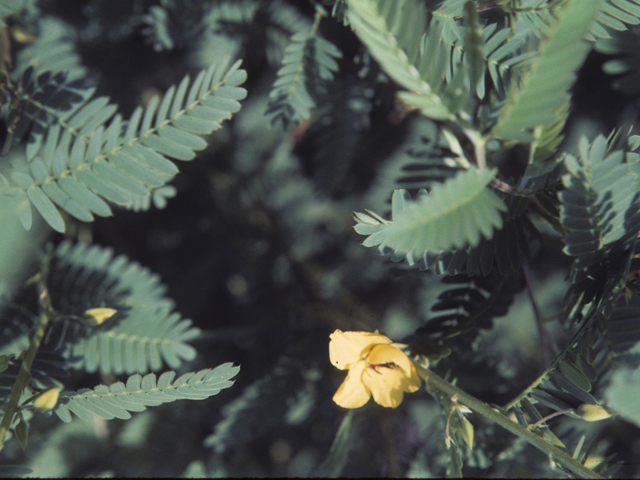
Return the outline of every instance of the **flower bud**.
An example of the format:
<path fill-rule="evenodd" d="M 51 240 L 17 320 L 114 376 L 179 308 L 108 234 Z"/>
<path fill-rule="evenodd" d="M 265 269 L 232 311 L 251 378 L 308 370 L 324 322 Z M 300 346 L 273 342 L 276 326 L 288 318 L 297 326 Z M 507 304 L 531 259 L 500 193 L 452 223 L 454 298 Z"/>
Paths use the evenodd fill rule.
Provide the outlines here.
<path fill-rule="evenodd" d="M 52 387 L 41 393 L 33 402 L 34 407 L 41 411 L 52 410 L 56 405 L 58 401 L 60 390 L 60 388 L 56 387 Z"/>
<path fill-rule="evenodd" d="M 85 311 L 84 313 L 83 322 L 91 326 L 96 326 L 100 325 L 107 320 L 117 313 L 117 310 L 110 308 L 93 308 Z"/>
<path fill-rule="evenodd" d="M 604 406 L 587 404 L 586 403 L 581 405 L 574 412 L 574 414 L 585 420 L 590 422 L 594 422 L 606 419 L 611 417 L 614 413 L 608 408 Z"/>

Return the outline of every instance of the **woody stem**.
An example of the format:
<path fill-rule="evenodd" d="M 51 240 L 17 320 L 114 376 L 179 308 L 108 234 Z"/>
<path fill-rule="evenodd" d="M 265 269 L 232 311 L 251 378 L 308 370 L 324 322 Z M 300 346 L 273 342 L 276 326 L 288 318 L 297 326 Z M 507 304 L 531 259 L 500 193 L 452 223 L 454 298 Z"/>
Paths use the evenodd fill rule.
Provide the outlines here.
<path fill-rule="evenodd" d="M 458 403 L 462 404 L 491 421 L 499 425 L 514 434 L 524 439 L 543 452 L 553 457 L 554 461 L 571 471 L 579 477 L 601 479 L 593 470 L 587 468 L 577 460 L 526 428 L 514 422 L 504 415 L 483 402 L 468 394 L 445 380 L 433 372 L 416 364 L 415 366 L 419 374 L 425 381 L 428 390 L 450 397 L 456 396 Z"/>

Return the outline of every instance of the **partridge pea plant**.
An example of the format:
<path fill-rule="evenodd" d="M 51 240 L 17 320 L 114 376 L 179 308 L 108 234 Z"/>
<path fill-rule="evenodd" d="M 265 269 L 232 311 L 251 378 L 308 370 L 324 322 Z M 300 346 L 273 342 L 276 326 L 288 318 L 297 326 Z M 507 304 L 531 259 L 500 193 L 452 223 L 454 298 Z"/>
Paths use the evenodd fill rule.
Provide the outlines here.
<path fill-rule="evenodd" d="M 640 138 L 637 134 L 640 36 L 640 0 L 77 0 L 0 0 L 0 475 L 154 477 L 158 476 L 333 477 L 341 476 L 484 477 L 638 476 L 640 289 Z"/>

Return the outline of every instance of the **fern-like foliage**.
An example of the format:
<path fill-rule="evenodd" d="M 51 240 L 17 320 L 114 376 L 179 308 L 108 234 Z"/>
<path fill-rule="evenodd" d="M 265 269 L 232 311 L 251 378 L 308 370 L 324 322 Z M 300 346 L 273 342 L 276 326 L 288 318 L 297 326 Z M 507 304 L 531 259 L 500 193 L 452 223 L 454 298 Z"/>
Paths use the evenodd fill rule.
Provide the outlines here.
<path fill-rule="evenodd" d="M 15 61 L 15 66 L 11 72 L 13 78 L 20 78 L 29 67 L 33 68 L 36 76 L 48 71 L 53 73 L 65 72 L 67 81 L 74 81 L 87 76 L 87 68 L 81 64 L 81 59 L 75 44 L 77 34 L 69 25 L 52 17 L 44 17 L 39 20 L 38 25 L 39 34 L 35 41 L 18 52 Z"/>
<path fill-rule="evenodd" d="M 438 21 L 431 23 L 430 28 L 439 26 L 444 43 L 452 46 L 451 54 L 446 58 L 445 79 L 450 82 L 456 71 L 462 65 L 466 68 L 468 89 L 476 92 L 478 99 L 484 99 L 487 91 L 486 74 L 488 72 L 496 91 L 500 97 L 504 97 L 513 73 L 526 67 L 536 53 L 523 51 L 523 38 L 513 36 L 511 29 L 498 28 L 498 23 L 483 25 L 479 21 L 476 3 L 463 0 L 457 0 L 450 2 L 445 2 L 436 10 L 430 12 Z M 434 32 L 425 33 L 422 54 L 427 62 L 434 46 Z M 425 42 L 430 39 L 429 49 Z M 432 73 L 431 78 L 435 78 Z"/>
<path fill-rule="evenodd" d="M 157 378 L 153 373 L 142 376 L 137 374 L 128 378 L 126 383 L 117 382 L 109 386 L 100 385 L 92 389 L 83 389 L 77 392 L 62 392 L 54 412 L 64 423 L 72 422 L 71 412 L 84 421 L 93 421 L 94 416 L 109 420 L 116 418 L 125 420 L 131 418 L 130 412 L 140 412 L 151 406 L 155 406 L 180 400 L 203 400 L 218 394 L 221 390 L 233 386 L 232 378 L 236 376 L 240 368 L 226 362 L 214 369 L 206 369 L 195 372 L 186 373 L 175 379 L 176 373 L 172 371 L 165 372 Z"/>
<path fill-rule="evenodd" d="M 634 357 L 633 349 L 639 340 L 638 299 L 621 298 L 620 291 L 611 293 L 608 299 L 600 303 L 597 308 L 590 308 L 582 326 L 576 332 L 571 340 L 550 366 L 518 400 L 515 404 L 515 411 L 521 424 L 528 425 L 521 412 L 525 410 L 529 419 L 541 418 L 537 408 L 533 404 L 542 404 L 554 410 L 575 416 L 582 417 L 581 411 L 584 405 L 595 405 L 600 403 L 609 386 L 609 373 L 623 357 Z"/>
<path fill-rule="evenodd" d="M 405 189 L 413 195 L 418 193 L 422 189 L 430 190 L 434 184 L 441 183 L 451 178 L 464 169 L 465 163 L 452 150 L 445 130 L 439 128 L 432 122 L 419 117 L 412 128 L 409 137 L 401 147 L 398 157 L 388 162 L 398 164 L 393 171 L 385 170 L 385 176 L 395 175 L 395 185 L 400 188 Z"/>
<path fill-rule="evenodd" d="M 524 30 L 530 35 L 539 38 L 544 38 L 552 34 L 553 26 L 557 23 L 559 10 L 563 8 L 565 0 L 511 0 L 501 3 L 501 7 L 507 12 L 518 31 Z M 640 0 L 605 0 L 600 7 L 585 38 L 591 41 L 610 38 L 611 31 L 626 31 L 629 27 L 640 23 Z"/>
<path fill-rule="evenodd" d="M 568 91 L 574 81 L 576 72 L 591 47 L 583 39 L 591 25 L 596 14 L 603 0 L 569 0 L 562 10 L 558 13 L 559 21 L 551 26 L 548 38 L 541 48 L 530 69 L 518 84 L 512 86 L 505 104 L 491 133 L 494 137 L 515 142 L 530 143 L 536 138 L 535 129 L 554 122 L 566 107 L 569 96 Z"/>
<path fill-rule="evenodd" d="M 609 141 L 600 135 L 591 144 L 583 137 L 579 143 L 579 157 L 565 156 L 567 172 L 563 177 L 564 190 L 560 192 L 560 219 L 568 232 L 564 237 L 566 253 L 575 257 L 569 277 L 573 284 L 568 291 L 564 311 L 566 323 L 575 328 L 572 338 L 551 365 L 516 403 L 516 410 L 528 409 L 530 419 L 539 414 L 533 404 L 540 403 L 558 411 L 565 411 L 580 417 L 581 404 L 596 405 L 601 399 L 602 383 L 618 357 L 625 355 L 638 341 L 637 299 L 621 298 L 630 272 L 638 269 L 638 260 L 634 256 L 638 244 L 637 237 L 640 227 L 637 178 L 625 160 L 623 140 L 626 136 L 616 133 L 609 136 Z"/>
<path fill-rule="evenodd" d="M 2 0 L 0 3 L 0 28 L 6 27 L 6 23 L 1 18 L 13 15 L 18 12 L 26 6 L 27 2 L 23 0 Z"/>
<path fill-rule="evenodd" d="M 475 2 L 459 1 L 443 7 L 435 12 L 436 18 L 445 18 L 449 27 L 458 27 L 455 18 L 462 16 L 464 30 L 464 34 L 455 31 L 450 34 L 453 48 L 451 57 L 452 61 L 446 68 L 446 78 L 449 83 L 459 67 L 464 66 L 466 77 L 466 88 L 475 93 L 479 99 L 484 99 L 487 88 L 485 81 L 488 72 L 498 95 L 504 98 L 506 85 L 508 85 L 513 72 L 524 68 L 533 57 L 535 53 L 522 51 L 523 40 L 518 37 L 514 38 L 510 29 L 502 28 L 498 29 L 498 23 L 492 23 L 485 26 L 481 25 L 478 17 L 477 6 Z M 424 50 L 422 55 L 428 55 L 429 50 Z M 443 37 L 447 35 L 443 29 Z"/>
<path fill-rule="evenodd" d="M 245 56 L 258 54 L 253 45 L 264 47 L 267 59 L 273 65 L 279 64 L 283 56 L 283 51 L 290 42 L 291 34 L 309 32 L 312 24 L 306 16 L 301 15 L 297 9 L 281 0 L 266 2 L 258 0 L 223 0 L 212 4 L 203 20 L 209 31 L 215 35 L 223 35 L 240 40 L 246 44 L 250 39 L 252 47 L 244 51 Z"/>
<path fill-rule="evenodd" d="M 239 397 L 224 407 L 222 412 L 224 417 L 216 426 L 214 432 L 205 439 L 205 445 L 213 448 L 217 454 L 223 453 L 265 433 L 268 429 L 284 421 L 289 424 L 297 423 L 292 415 L 295 405 L 295 396 L 304 395 L 305 377 L 298 365 L 285 357 L 270 373 L 247 387 Z M 264 415 L 264 408 L 269 410 L 269 415 Z M 287 395 L 287 401 L 283 401 L 283 395 Z"/>
<path fill-rule="evenodd" d="M 229 33 L 237 33 L 237 26 L 244 24 L 249 24 L 255 20 L 255 17 L 260 6 L 258 2 L 251 0 L 244 0 L 235 2 L 227 1 L 218 2 L 213 5 L 207 16 L 206 21 L 211 27 L 213 31 L 223 31 Z"/>
<path fill-rule="evenodd" d="M 169 32 L 169 14 L 164 8 L 155 5 L 150 7 L 149 12 L 143 16 L 142 20 L 147 25 L 142 31 L 150 43 L 152 43 L 155 51 L 172 50 L 175 46 L 174 41 Z"/>
<path fill-rule="evenodd" d="M 507 206 L 507 210 L 502 213 L 502 228 L 496 230 L 491 238 L 482 238 L 478 245 L 459 249 L 451 249 L 436 251 L 426 250 L 422 257 L 416 258 L 397 251 L 391 253 L 391 261 L 405 261 L 411 266 L 416 265 L 422 270 L 430 270 L 437 274 L 456 275 L 460 273 L 465 273 L 470 276 L 479 275 L 488 275 L 495 267 L 502 274 L 517 270 L 527 261 L 531 259 L 530 238 L 539 238 L 540 234 L 529 218 L 527 209 L 528 201 L 525 197 L 513 197 L 505 196 L 503 200 Z M 389 249 L 381 246 L 378 251 L 383 256 Z"/>
<path fill-rule="evenodd" d="M 599 330 L 606 326 L 604 318 L 600 316 L 599 321 L 581 332 L 575 343 L 569 345 L 546 372 L 544 380 L 532 390 L 530 395 L 532 399 L 556 410 L 576 409 L 582 404 L 596 405 L 597 401 L 594 395 L 593 384 L 605 374 L 610 365 L 612 358 Z"/>
<path fill-rule="evenodd" d="M 156 51 L 171 50 L 185 46 L 197 39 L 208 25 L 203 19 L 211 8 L 207 3 L 196 0 L 184 0 L 180 1 L 170 0 L 162 0 L 160 5 L 154 5 L 149 8 L 149 12 L 141 16 L 140 20 L 146 26 L 141 30 Z"/>
<path fill-rule="evenodd" d="M 497 24 L 493 23 L 482 28 L 482 55 L 485 61 L 480 64 L 481 71 L 475 84 L 478 97 L 484 98 L 486 89 L 485 82 L 485 72 L 488 71 L 496 90 L 501 97 L 506 95 L 505 85 L 508 85 L 514 71 L 524 69 L 534 57 L 533 52 L 520 52 L 523 42 L 521 38 L 511 38 L 510 29 L 497 29 Z"/>
<path fill-rule="evenodd" d="M 392 251 L 397 256 L 401 255 L 407 257 L 410 264 L 414 263 L 429 251 L 436 251 L 477 245 L 482 237 L 491 238 L 495 228 L 502 228 L 502 218 L 499 212 L 507 210 L 504 202 L 494 193 L 487 186 L 494 176 L 495 170 L 471 168 L 459 173 L 453 178 L 441 184 L 435 184 L 429 194 L 423 189 L 415 201 L 411 200 L 405 190 L 395 190 L 392 199 L 392 218 L 389 222 L 374 214 L 355 213 L 355 217 L 358 223 L 355 227 L 357 232 L 368 237 L 362 244 L 366 246 L 379 246 L 384 251 Z M 463 197 L 459 192 L 466 192 Z"/>
<path fill-rule="evenodd" d="M 27 158 L 32 159 L 42 147 L 48 128 L 72 115 L 93 95 L 95 89 L 87 85 L 85 81 L 81 79 L 70 81 L 65 71 L 45 71 L 38 73 L 34 67 L 29 66 L 22 74 L 15 87 L 9 104 L 12 108 L 8 115 L 13 121 L 13 137 L 16 144 L 28 132 L 26 151 Z"/>
<path fill-rule="evenodd" d="M 3 110 L 9 120 L 8 131 L 4 153 L 8 151 L 12 143 L 19 143 L 28 131 L 27 148 L 27 157 L 32 149 L 39 148 L 48 127 L 70 114 L 93 95 L 94 89 L 90 87 L 87 77 L 87 69 L 83 66 L 75 45 L 76 33 L 64 22 L 45 17 L 37 23 L 40 34 L 34 43 L 19 51 L 11 75 L 14 84 L 12 88 L 7 90 Z"/>
<path fill-rule="evenodd" d="M 41 388 L 58 384 L 57 380 L 67 376 L 69 368 L 101 373 L 129 374 L 160 370 L 165 362 L 172 368 L 180 367 L 183 361 L 195 358 L 196 350 L 187 343 L 200 335 L 200 331 L 173 310 L 174 302 L 165 296 L 166 287 L 160 283 L 159 277 L 122 255 L 114 257 L 112 249 L 63 242 L 51 255 L 47 286 L 56 317 L 39 350 L 31 374 Z M 35 325 L 35 317 L 28 310 L 15 308 L 9 303 L 1 312 L 7 320 L 0 332 L 0 353 L 7 355 L 19 354 L 27 348 L 29 331 Z M 94 308 L 108 308 L 116 310 L 116 314 L 99 325 L 94 326 L 84 320 L 85 311 Z M 9 369 L 0 375 L 10 376 L 16 373 Z"/>
<path fill-rule="evenodd" d="M 570 277 L 574 286 L 573 293 L 589 292 L 584 301 L 589 302 L 595 294 L 595 290 L 601 288 L 608 277 L 620 277 L 629 263 L 627 249 L 618 248 L 640 232 L 640 205 L 638 197 L 638 182 L 636 176 L 624 161 L 624 151 L 618 150 L 608 153 L 607 140 L 602 136 L 598 136 L 590 146 L 584 136 L 579 143 L 580 157 L 576 158 L 571 155 L 566 155 L 565 162 L 568 172 L 563 179 L 565 189 L 560 194 L 562 205 L 560 210 L 562 223 L 569 231 L 564 237 L 565 253 L 575 257 Z"/>
<path fill-rule="evenodd" d="M 65 380 L 70 376 L 67 359 L 62 356 L 59 352 L 53 351 L 43 351 L 38 353 L 33 363 L 31 371 L 31 384 L 37 388 L 44 389 L 55 386 L 61 388 Z M 10 345 L 2 345 L 2 351 L 11 361 L 6 370 L 0 373 L 0 411 L 4 411 L 6 402 L 10 396 L 12 388 L 16 381 L 19 372 L 20 366 L 16 359 L 16 352 L 21 350 L 9 349 Z"/>
<path fill-rule="evenodd" d="M 352 161 L 370 126 L 371 98 L 373 91 L 364 85 L 354 76 L 344 76 L 331 83 L 331 93 L 320 97 L 314 120 L 304 135 L 310 139 L 313 145 L 312 168 L 318 186 L 336 196 L 343 195 L 351 189 L 351 183 L 359 180 L 359 175 L 352 175 L 354 169 Z"/>
<path fill-rule="evenodd" d="M 173 311 L 173 302 L 164 296 L 166 288 L 159 282 L 159 277 L 123 256 L 114 257 L 111 249 L 64 242 L 45 257 L 46 290 L 50 303 L 51 322 L 31 366 L 29 390 L 22 394 L 26 403 L 31 394 L 53 386 L 63 389 L 72 369 L 114 374 L 143 374 L 150 370 L 161 370 L 165 363 L 175 370 L 185 361 L 194 359 L 197 351 L 187 343 L 200 335 L 200 331 Z M 30 345 L 29 338 L 38 318 L 27 308 L 8 302 L 0 312 L 4 320 L 0 334 L 0 354 L 10 361 L 8 367 L 0 373 L 0 411 L 4 410 L 20 371 L 20 362 L 15 361 Z M 92 397 L 106 395 L 101 386 L 89 394 L 84 391 L 58 405 L 58 414 L 66 419 L 69 410 L 86 419 L 85 397 L 90 397 L 89 404 L 94 406 L 92 412 L 103 418 L 129 418 L 120 410 L 140 411 L 145 408 L 127 408 L 126 403 L 136 403 L 137 389 L 126 388 L 127 393 L 116 385 L 111 387 L 124 395 L 115 407 L 104 411 L 103 401 Z M 180 393 L 170 390 L 164 395 L 155 390 L 155 376 L 146 376 L 142 388 L 152 396 L 199 399 L 215 394 L 220 378 L 231 375 L 224 369 L 217 374 L 206 371 L 196 373 L 193 381 L 185 376 L 171 386 Z M 103 321 L 91 323 L 86 316 L 87 311 L 99 308 L 107 309 L 116 313 Z M 32 289 L 27 285 L 15 298 L 25 303 Z M 173 372 L 162 376 L 165 388 L 169 388 L 174 376 Z M 142 400 L 143 405 L 157 405 L 167 401 L 157 402 Z M 201 391 L 193 391 L 189 386 L 195 383 Z M 129 382 L 141 382 L 139 375 Z M 153 386 L 147 387 L 153 379 Z"/>
<path fill-rule="evenodd" d="M 47 130 L 51 125 L 69 116 L 93 95 L 95 90 L 87 79 L 87 69 L 81 63 L 80 57 L 76 50 L 75 42 L 77 34 L 65 23 L 46 17 L 39 21 L 38 28 L 41 33 L 34 43 L 23 49 L 18 53 L 15 66 L 11 73 L 15 85 L 7 96 L 4 108 L 10 121 L 9 131 L 14 143 L 20 142 L 28 131 L 27 158 L 33 158 L 31 152 L 40 148 Z"/>
<path fill-rule="evenodd" d="M 325 83 L 333 80 L 334 74 L 338 69 L 337 59 L 343 56 L 335 45 L 319 36 L 316 25 L 309 33 L 296 33 L 292 35 L 290 45 L 286 47 L 282 65 L 278 72 L 278 78 L 274 83 L 269 96 L 269 102 L 266 113 L 271 116 L 272 126 L 280 120 L 285 128 L 291 124 L 298 124 L 303 120 L 309 118 L 312 110 L 316 104 L 313 99 L 326 92 Z"/>
<path fill-rule="evenodd" d="M 523 275 L 518 272 L 504 275 L 494 270 L 489 276 L 469 276 L 464 274 L 443 278 L 442 283 L 453 286 L 439 295 L 437 301 L 431 308 L 433 315 L 411 335 L 402 341 L 408 343 L 412 351 L 436 358 L 449 352 L 448 339 L 467 333 L 463 344 L 469 346 L 482 329 L 490 329 L 493 325 L 493 320 L 506 314 L 515 297 L 524 287 Z"/>
<path fill-rule="evenodd" d="M 396 2 L 381 0 L 350 0 L 348 4 L 347 19 L 356 33 L 387 74 L 407 91 L 400 92 L 399 97 L 410 108 L 418 107 L 425 116 L 436 119 L 451 119 L 467 105 L 468 96 L 465 90 L 484 99 L 486 92 L 485 75 L 488 71 L 497 91 L 502 95 L 514 69 L 523 67 L 532 57 L 532 52 L 521 52 L 522 38 L 511 39 L 510 29 L 498 29 L 495 23 L 484 26 L 479 23 L 475 2 L 464 1 L 446 2 L 436 10 L 428 13 L 421 1 L 407 0 Z"/>
<path fill-rule="evenodd" d="M 606 335 L 606 340 L 612 351 L 618 356 L 625 354 L 640 341 L 640 304 L 636 296 L 629 300 L 620 301 L 616 308 L 608 319 Z"/>
<path fill-rule="evenodd" d="M 388 0 L 348 0 L 347 18 L 350 25 L 369 51 L 389 76 L 407 91 L 402 93 L 401 99 L 419 108 L 426 116 L 436 119 L 452 119 L 459 107 L 460 95 L 455 93 L 455 87 L 446 90 L 445 80 L 447 67 L 450 62 L 451 44 L 444 43 L 442 36 L 442 26 L 437 19 L 427 33 L 427 13 L 423 4 L 415 0 L 392 1 Z M 459 85 L 463 77 L 459 74 L 452 85 Z"/>
<path fill-rule="evenodd" d="M 177 166 L 166 157 L 188 161 L 195 157 L 195 151 L 204 149 L 207 144 L 201 137 L 221 127 L 220 122 L 229 118 L 240 109 L 239 100 L 246 96 L 246 90 L 238 86 L 246 80 L 246 71 L 239 69 L 240 61 L 228 68 L 225 64 L 214 65 L 199 74 L 192 83 L 187 75 L 177 87 L 172 86 L 165 94 L 161 102 L 155 96 L 145 109 L 138 107 L 126 123 L 118 113 L 115 106 L 108 103 L 108 98 L 100 97 L 84 103 L 61 116 L 48 128 L 44 142 L 34 142 L 28 152 L 28 169 L 9 171 L 11 184 L 4 193 L 15 198 L 19 204 L 30 201 L 51 227 L 60 232 L 65 231 L 65 222 L 59 210 L 63 210 L 81 221 L 93 221 L 93 215 L 110 216 L 112 211 L 106 201 L 126 206 L 132 203 L 134 195 L 148 196 L 153 189 L 165 185 L 177 172 Z M 31 228 L 31 208 L 24 207 L 20 211 L 20 218 L 24 227 Z M 52 109 L 31 96 L 31 103 L 44 110 Z"/>
<path fill-rule="evenodd" d="M 564 0 L 553 0 L 549 1 L 541 0 L 510 0 L 501 4 L 501 6 L 507 13 L 515 30 L 521 32 L 524 37 L 530 37 L 543 38 L 550 33 L 551 26 L 557 22 L 557 10 Z"/>
<path fill-rule="evenodd" d="M 629 25 L 636 25 L 640 24 L 640 0 L 606 0 L 596 16 L 596 21 L 590 31 L 590 35 L 587 37 L 590 41 L 598 38 L 611 38 L 608 29 L 615 31 L 627 31 Z"/>
<path fill-rule="evenodd" d="M 468 0 L 444 0 L 441 2 L 427 2 L 429 8 L 428 10 L 429 14 L 439 18 L 444 24 L 443 34 L 447 43 L 452 43 L 457 39 L 463 38 L 463 29 L 458 20 L 464 16 L 465 12 L 465 6 Z"/>
<path fill-rule="evenodd" d="M 178 368 L 183 361 L 195 358 L 195 349 L 186 343 L 199 335 L 199 330 L 191 326 L 191 321 L 182 319 L 178 313 L 173 312 L 173 302 L 164 296 L 166 289 L 160 282 L 158 277 L 136 263 L 130 262 L 123 256 L 114 257 L 111 249 L 79 244 L 74 246 L 68 242 L 64 242 L 55 250 L 51 265 L 50 288 L 54 307 L 64 322 L 59 328 L 67 346 L 63 354 L 75 368 L 93 372 L 99 369 L 102 373 L 129 374 L 161 370 L 164 361 L 172 368 Z M 100 307 L 113 308 L 119 312 L 100 326 L 92 327 L 77 321 L 87 309 Z"/>
<path fill-rule="evenodd" d="M 462 270 L 468 275 L 488 275 L 494 267 L 502 274 L 518 270 L 523 264 L 531 259 L 530 238 L 539 238 L 540 234 L 528 216 L 528 199 L 521 197 L 506 197 L 502 198 L 508 209 L 502 213 L 503 227 L 497 230 L 491 238 L 482 238 L 478 245 L 462 251 L 452 251 L 442 252 L 437 255 L 425 255 L 425 266 L 433 265 L 436 273 L 443 273 L 456 274 Z M 456 268 L 456 263 L 466 256 L 466 262 L 463 268 Z"/>

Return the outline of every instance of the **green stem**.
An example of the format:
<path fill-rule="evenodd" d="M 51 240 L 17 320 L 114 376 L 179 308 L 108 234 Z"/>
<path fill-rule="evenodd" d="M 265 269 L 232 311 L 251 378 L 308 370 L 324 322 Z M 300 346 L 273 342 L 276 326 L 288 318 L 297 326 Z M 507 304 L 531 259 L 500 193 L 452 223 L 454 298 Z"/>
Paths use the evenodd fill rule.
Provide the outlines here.
<path fill-rule="evenodd" d="M 23 358 L 22 363 L 10 396 L 4 414 L 0 423 L 0 450 L 3 450 L 5 438 L 11 426 L 15 415 L 19 409 L 19 401 L 23 391 L 27 386 L 31 379 L 30 371 L 39 347 L 44 337 L 52 313 L 47 290 L 41 275 L 38 284 L 40 295 L 40 314 L 37 322 L 34 328 L 29 335 L 29 346 Z"/>
<path fill-rule="evenodd" d="M 428 388 L 450 397 L 456 396 L 459 403 L 464 405 L 477 413 L 494 422 L 514 434 L 524 439 L 537 448 L 552 457 L 558 463 L 575 474 L 583 478 L 589 478 L 602 479 L 592 470 L 587 468 L 578 461 L 532 432 L 495 410 L 485 403 L 475 398 L 451 384 L 433 372 L 415 364 L 415 366 L 419 374 L 425 381 Z"/>

